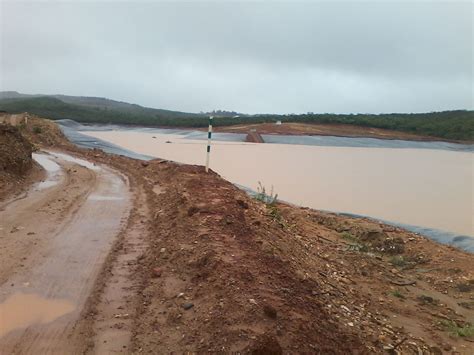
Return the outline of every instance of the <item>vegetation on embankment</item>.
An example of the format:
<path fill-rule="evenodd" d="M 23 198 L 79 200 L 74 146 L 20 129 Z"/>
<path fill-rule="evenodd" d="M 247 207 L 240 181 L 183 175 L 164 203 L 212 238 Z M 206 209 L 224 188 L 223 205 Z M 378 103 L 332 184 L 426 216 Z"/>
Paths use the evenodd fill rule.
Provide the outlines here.
<path fill-rule="evenodd" d="M 208 125 L 208 117 L 204 114 L 197 114 L 148 108 L 101 98 L 58 97 L 40 96 L 40 97 L 10 98 L 0 100 L 0 109 L 12 113 L 28 112 L 54 119 L 71 119 L 84 123 L 110 123 L 128 125 L 133 125 L 173 127 L 204 127 Z M 347 125 L 371 128 L 378 128 L 454 140 L 461 140 L 470 141 L 474 140 L 474 111 L 458 110 L 450 111 L 409 114 L 396 113 L 388 114 L 309 114 L 279 115 L 268 114 L 256 115 L 241 115 L 237 117 L 215 117 L 214 126 L 228 126 L 241 124 L 264 123 L 274 122 L 278 120 L 284 122 L 296 122 L 312 124 Z"/>
<path fill-rule="evenodd" d="M 37 117 L 29 114 L 21 115 L 20 123 L 15 126 L 8 124 L 0 123 L 0 200 L 14 194 L 20 193 L 33 182 L 41 180 L 44 176 L 44 170 L 32 159 L 32 153 L 42 147 L 71 148 L 72 144 L 68 141 L 60 129 L 54 122 Z"/>
<path fill-rule="evenodd" d="M 0 172 L 9 174 L 22 175 L 32 167 L 32 160 L 31 156 L 33 151 L 33 147 L 21 134 L 17 128 L 9 125 L 0 124 Z"/>
<path fill-rule="evenodd" d="M 24 138 L 18 129 L 9 125 L 0 124 L 0 200 L 12 190 L 19 189 L 27 175 L 34 166 L 32 158 L 33 146 L 28 140 Z"/>

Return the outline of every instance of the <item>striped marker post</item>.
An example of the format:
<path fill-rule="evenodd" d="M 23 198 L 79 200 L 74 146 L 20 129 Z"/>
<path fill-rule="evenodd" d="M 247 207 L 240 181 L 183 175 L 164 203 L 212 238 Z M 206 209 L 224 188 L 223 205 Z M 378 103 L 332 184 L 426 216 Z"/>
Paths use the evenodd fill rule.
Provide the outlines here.
<path fill-rule="evenodd" d="M 209 120 L 208 136 L 207 149 L 206 162 L 205 171 L 208 172 L 209 168 L 210 152 L 211 144 L 212 128 L 213 116 L 211 116 L 210 115 Z"/>

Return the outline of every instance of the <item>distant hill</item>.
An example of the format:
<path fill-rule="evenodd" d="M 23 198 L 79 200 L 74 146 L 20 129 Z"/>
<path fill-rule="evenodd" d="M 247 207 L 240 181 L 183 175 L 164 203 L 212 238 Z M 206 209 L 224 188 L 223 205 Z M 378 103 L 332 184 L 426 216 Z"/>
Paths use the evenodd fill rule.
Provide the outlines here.
<path fill-rule="evenodd" d="M 36 97 L 45 96 L 43 95 L 36 95 L 22 94 L 15 91 L 0 91 L 0 100 L 3 99 L 20 99 Z"/>
<path fill-rule="evenodd" d="M 73 96 L 61 95 L 29 95 L 11 91 L 0 92 L 0 110 L 6 111 L 12 113 L 29 112 L 44 117 L 55 119 L 70 119 L 85 123 L 112 123 L 123 124 L 150 125 L 175 125 L 174 120 L 183 120 L 187 125 L 194 126 L 192 119 L 208 117 L 201 114 L 189 113 L 169 110 L 149 108 L 134 104 L 112 100 L 106 98 Z"/>
<path fill-rule="evenodd" d="M 96 97 L 87 97 L 60 95 L 28 95 L 10 91 L 0 92 L 0 109 L 12 113 L 29 112 L 44 117 L 54 119 L 70 119 L 84 123 L 108 123 L 130 125 L 182 127 L 205 127 L 208 123 L 208 114 L 202 113 L 198 114 L 144 107 L 129 103 Z M 347 124 L 365 127 L 371 127 L 387 129 L 453 140 L 474 141 L 474 111 L 461 110 L 415 114 L 396 113 L 388 114 L 320 114 L 281 115 L 265 114 L 249 116 L 227 111 L 212 111 L 216 117 L 213 123 L 217 126 L 225 126 L 239 124 L 276 122 L 274 121 L 331 124 Z"/>
<path fill-rule="evenodd" d="M 75 96 L 63 95 L 50 95 L 38 94 L 36 95 L 22 94 L 15 91 L 4 91 L 0 93 L 0 102 L 6 100 L 21 100 L 37 98 L 55 98 L 65 103 L 99 109 L 104 110 L 117 110 L 121 112 L 127 112 L 137 114 L 147 114 L 151 115 L 162 114 L 168 116 L 176 115 L 177 116 L 199 116 L 201 114 L 187 113 L 176 111 L 143 107 L 139 105 L 98 97 Z"/>

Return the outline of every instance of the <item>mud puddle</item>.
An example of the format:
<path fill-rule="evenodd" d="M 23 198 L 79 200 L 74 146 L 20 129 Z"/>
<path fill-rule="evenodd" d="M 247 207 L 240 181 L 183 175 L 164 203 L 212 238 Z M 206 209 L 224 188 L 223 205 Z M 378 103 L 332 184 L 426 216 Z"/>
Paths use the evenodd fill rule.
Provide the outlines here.
<path fill-rule="evenodd" d="M 48 299 L 36 294 L 31 294 L 15 293 L 6 299 L 0 306 L 0 337 L 14 330 L 27 327 L 38 324 L 46 324 L 51 322 L 62 316 L 71 312 L 76 308 L 73 304 L 67 300 L 61 299 Z"/>
<path fill-rule="evenodd" d="M 93 195 L 92 195 L 88 197 L 88 200 L 97 201 L 118 201 L 123 200 L 123 197 L 111 196 Z"/>
<path fill-rule="evenodd" d="M 77 158 L 70 155 L 56 152 L 50 152 L 52 151 L 48 152 L 48 153 L 55 157 L 65 161 L 79 165 L 94 171 L 99 171 L 100 167 L 91 162 L 87 161 L 83 159 Z"/>
<path fill-rule="evenodd" d="M 47 175 L 46 179 L 36 185 L 35 190 L 43 190 L 56 185 L 59 183 L 61 175 L 61 169 L 59 165 L 54 161 L 52 157 L 44 154 L 33 153 L 32 155 L 34 160 L 46 171 Z"/>

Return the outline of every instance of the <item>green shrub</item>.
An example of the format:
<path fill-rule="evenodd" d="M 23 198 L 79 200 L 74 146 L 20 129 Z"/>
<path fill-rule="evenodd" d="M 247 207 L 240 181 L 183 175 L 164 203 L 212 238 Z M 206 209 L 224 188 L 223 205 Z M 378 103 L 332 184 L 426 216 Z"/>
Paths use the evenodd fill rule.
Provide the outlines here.
<path fill-rule="evenodd" d="M 32 129 L 33 133 L 37 134 L 41 134 L 42 132 L 42 128 L 39 126 L 34 126 Z"/>
<path fill-rule="evenodd" d="M 437 305 L 439 304 L 439 300 L 427 295 L 421 295 L 417 297 L 417 298 L 420 302 L 424 304 Z"/>
<path fill-rule="evenodd" d="M 474 325 L 473 323 L 469 323 L 463 326 L 459 326 L 456 322 L 452 321 L 442 321 L 441 323 L 444 327 L 447 330 L 453 335 L 455 336 L 469 338 L 474 338 Z"/>
<path fill-rule="evenodd" d="M 405 297 L 399 290 L 395 290 L 389 293 L 391 294 L 391 295 L 398 298 L 405 299 Z"/>
<path fill-rule="evenodd" d="M 407 265 L 407 260 L 401 255 L 396 255 L 398 256 L 394 256 L 390 259 L 390 263 L 395 266 L 402 267 Z"/>
<path fill-rule="evenodd" d="M 274 194 L 273 187 L 272 185 L 269 195 L 267 192 L 265 186 L 264 187 L 260 181 L 259 180 L 257 189 L 257 193 L 254 198 L 268 205 L 274 205 L 277 201 L 278 194 Z"/>
<path fill-rule="evenodd" d="M 342 238 L 348 241 L 353 242 L 357 241 L 357 238 L 348 232 L 345 231 L 340 234 Z"/>

